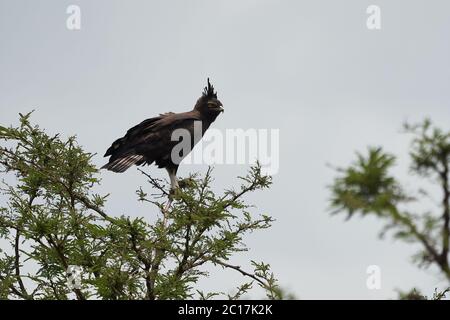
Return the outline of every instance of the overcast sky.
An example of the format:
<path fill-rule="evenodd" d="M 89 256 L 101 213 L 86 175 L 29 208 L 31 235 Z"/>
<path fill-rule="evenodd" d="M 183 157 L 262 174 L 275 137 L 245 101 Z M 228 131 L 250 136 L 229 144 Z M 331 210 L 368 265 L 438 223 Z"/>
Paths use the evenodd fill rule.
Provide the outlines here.
<path fill-rule="evenodd" d="M 201 1 L 39 0 L 0 0 L 0 125 L 17 124 L 17 113 L 37 109 L 32 119 L 52 133 L 75 134 L 87 151 L 99 153 L 94 159 L 97 165 L 104 165 L 103 153 L 113 140 L 119 137 L 131 126 L 149 117 L 168 111 L 180 112 L 190 110 L 199 96 L 208 76 L 212 79 L 226 110 L 212 126 L 221 130 L 238 128 L 280 129 L 280 169 L 270 190 L 252 196 L 248 199 L 257 206 L 255 213 L 268 213 L 277 220 L 272 229 L 253 234 L 246 239 L 251 251 L 231 261 L 248 268 L 249 259 L 269 261 L 283 286 L 299 298 L 379 299 L 396 297 L 396 289 L 408 290 L 415 286 L 430 294 L 442 283 L 436 272 L 420 270 L 410 262 L 414 246 L 376 238 L 382 224 L 374 219 L 354 219 L 346 223 L 343 216 L 330 216 L 328 208 L 329 186 L 336 174 L 326 164 L 342 166 L 351 163 L 355 151 L 365 149 L 367 145 L 380 145 L 400 156 L 395 172 L 409 188 L 414 188 L 416 180 L 408 175 L 407 138 L 399 132 L 404 120 L 418 121 L 427 116 L 448 130 L 450 122 L 450 40 L 450 3 L 446 1 L 316 0 L 307 1 L 243 0 Z M 135 168 L 121 175 L 102 171 L 103 184 L 100 191 L 111 194 L 107 207 L 109 212 L 134 216 L 154 214 L 154 209 L 137 204 L 134 189 L 146 183 Z M 243 174 L 248 165 L 218 165 L 215 169 L 215 189 L 227 188 L 235 183 L 235 176 Z M 201 285 L 207 289 L 232 290 L 240 277 L 232 272 L 217 270 Z M 379 265 L 382 273 L 382 290 L 368 290 L 366 286 L 366 268 L 370 265 Z M 66 28 L 66 7 L 76 3 L 81 9 L 81 31 L 71 31 Z M 381 7 L 381 30 L 368 30 L 366 9 L 371 3 Z M 205 172 L 207 166 L 187 165 L 180 168 L 179 175 L 184 176 L 193 171 Z M 151 167 L 151 174 L 165 177 L 166 173 Z"/>

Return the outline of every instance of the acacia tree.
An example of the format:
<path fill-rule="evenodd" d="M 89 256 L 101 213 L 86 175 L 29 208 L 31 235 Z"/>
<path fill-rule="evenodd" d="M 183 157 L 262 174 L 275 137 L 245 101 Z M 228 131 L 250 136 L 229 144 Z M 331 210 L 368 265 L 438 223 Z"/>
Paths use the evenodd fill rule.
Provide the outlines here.
<path fill-rule="evenodd" d="M 357 160 L 347 168 L 338 168 L 338 176 L 331 187 L 331 205 L 334 213 L 347 213 L 349 218 L 358 213 L 364 216 L 374 215 L 386 222 L 381 234 L 392 231 L 394 238 L 410 243 L 417 243 L 421 245 L 421 249 L 414 255 L 413 260 L 421 267 L 436 266 L 450 284 L 449 251 L 450 225 L 450 194 L 449 179 L 450 157 L 450 132 L 446 132 L 432 125 L 431 120 L 427 120 L 417 125 L 404 125 L 405 132 L 413 136 L 410 151 L 411 164 L 410 169 L 411 173 L 434 184 L 440 192 L 437 206 L 432 210 L 421 213 L 412 211 L 410 205 L 429 198 L 434 200 L 436 191 L 432 194 L 421 187 L 415 194 L 408 193 L 397 178 L 392 175 L 390 171 L 395 164 L 395 156 L 384 151 L 380 148 L 370 147 L 367 155 L 357 153 Z M 409 293 L 400 296 L 404 298 L 418 298 L 423 296 L 415 290 Z M 448 290 L 435 293 L 434 298 L 442 298 Z"/>
<path fill-rule="evenodd" d="M 7 299 L 129 299 L 182 299 L 195 298 L 206 299 L 224 295 L 219 292 L 204 293 L 196 287 L 197 280 L 209 276 L 203 267 L 208 264 L 238 272 L 247 279 L 228 299 L 238 299 L 256 284 L 263 288 L 270 299 L 282 298 L 280 291 L 268 264 L 251 261 L 255 270 L 247 271 L 229 261 L 233 253 L 248 250 L 242 240 L 246 233 L 271 227 L 273 219 L 267 215 L 255 216 L 250 212 L 250 206 L 242 200 L 247 193 L 270 187 L 271 178 L 261 174 L 260 165 L 253 166 L 247 176 L 240 178 L 242 185 L 236 189 L 225 190 L 220 196 L 211 190 L 212 177 L 210 169 L 203 178 L 195 174 L 184 180 L 183 188 L 171 193 L 166 182 L 154 178 L 142 171 L 154 194 L 149 195 L 142 187 L 137 192 L 138 200 L 154 205 L 153 220 L 114 215 L 104 211 L 106 197 L 92 192 L 92 187 L 100 183 L 98 170 L 91 162 L 93 155 L 84 151 L 72 136 L 65 140 L 58 135 L 51 136 L 30 122 L 30 114 L 21 115 L 19 127 L 0 127 L 0 169 L 4 176 L 2 191 L 4 205 L 0 207 L 0 298 Z M 68 279 L 69 266 L 77 266 L 83 269 L 81 283 L 72 286 Z M 164 211 L 164 204 L 169 198 L 172 203 L 170 210 Z"/>

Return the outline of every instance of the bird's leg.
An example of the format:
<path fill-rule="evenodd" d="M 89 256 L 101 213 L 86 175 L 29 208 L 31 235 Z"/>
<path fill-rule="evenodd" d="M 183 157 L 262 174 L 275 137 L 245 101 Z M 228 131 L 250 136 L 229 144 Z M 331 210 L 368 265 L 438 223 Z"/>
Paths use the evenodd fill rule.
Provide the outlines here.
<path fill-rule="evenodd" d="M 179 188 L 178 180 L 176 176 L 176 171 L 172 169 L 167 169 L 169 175 L 171 186 L 171 192 L 175 191 L 178 187 Z"/>
<path fill-rule="evenodd" d="M 178 179 L 177 181 L 176 173 L 177 169 L 170 168 L 166 168 L 167 171 L 169 175 L 171 186 L 169 197 L 169 198 L 165 206 L 164 211 L 165 219 L 167 219 L 167 214 L 170 207 L 172 203 L 172 196 L 175 191 L 175 190 L 179 188 Z"/>

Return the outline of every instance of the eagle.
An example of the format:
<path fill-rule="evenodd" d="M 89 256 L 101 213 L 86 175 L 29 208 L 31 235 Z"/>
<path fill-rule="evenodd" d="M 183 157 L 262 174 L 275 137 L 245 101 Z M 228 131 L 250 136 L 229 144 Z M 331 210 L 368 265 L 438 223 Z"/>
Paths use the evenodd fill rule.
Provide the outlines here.
<path fill-rule="evenodd" d="M 206 131 L 224 109 L 222 103 L 218 100 L 217 95 L 208 78 L 207 85 L 204 89 L 202 95 L 197 101 L 191 111 L 179 113 L 168 112 L 152 118 L 147 119 L 128 130 L 126 134 L 122 137 L 113 142 L 106 152 L 104 157 L 110 157 L 109 162 L 102 167 L 113 172 L 122 173 L 132 166 L 149 165 L 153 163 L 160 168 L 165 168 L 169 175 L 172 190 L 178 189 L 179 184 L 176 176 L 179 165 L 182 159 L 187 156 L 190 151 L 203 136 Z M 184 130 L 191 138 L 187 141 L 181 141 L 180 137 L 174 140 L 174 134 L 177 130 Z M 175 147 L 182 142 L 190 144 L 187 153 L 183 149 L 179 152 L 173 152 Z M 177 158 L 172 155 L 177 153 Z"/>

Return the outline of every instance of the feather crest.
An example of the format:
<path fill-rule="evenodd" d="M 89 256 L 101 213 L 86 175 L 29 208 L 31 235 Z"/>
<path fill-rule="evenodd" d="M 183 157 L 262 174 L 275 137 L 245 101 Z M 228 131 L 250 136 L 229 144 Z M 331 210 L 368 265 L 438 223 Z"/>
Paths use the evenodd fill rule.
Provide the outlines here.
<path fill-rule="evenodd" d="M 203 93 L 203 97 L 209 98 L 213 98 L 217 99 L 217 92 L 214 91 L 214 87 L 211 84 L 209 78 L 207 78 L 207 87 L 205 87 Z"/>

